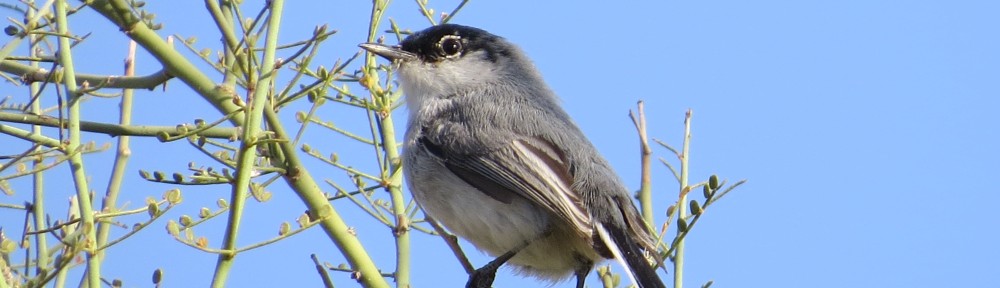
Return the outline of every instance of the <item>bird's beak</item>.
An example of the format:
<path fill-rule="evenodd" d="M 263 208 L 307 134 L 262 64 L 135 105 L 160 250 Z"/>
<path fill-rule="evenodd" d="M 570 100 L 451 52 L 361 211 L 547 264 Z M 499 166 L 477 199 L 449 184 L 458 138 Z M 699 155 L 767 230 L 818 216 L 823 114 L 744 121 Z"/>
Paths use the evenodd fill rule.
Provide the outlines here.
<path fill-rule="evenodd" d="M 417 56 L 414 54 L 403 50 L 398 46 L 390 46 L 382 44 L 374 43 L 363 43 L 358 46 L 370 52 L 387 59 L 387 60 L 394 61 L 398 60 L 401 61 L 407 61 L 417 59 Z"/>

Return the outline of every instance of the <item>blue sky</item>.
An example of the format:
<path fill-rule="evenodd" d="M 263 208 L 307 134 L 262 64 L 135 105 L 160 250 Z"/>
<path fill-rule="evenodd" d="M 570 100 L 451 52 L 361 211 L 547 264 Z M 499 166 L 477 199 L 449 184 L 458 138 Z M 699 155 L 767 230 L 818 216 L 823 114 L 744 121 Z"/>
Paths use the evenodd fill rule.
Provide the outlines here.
<path fill-rule="evenodd" d="M 997 287 L 1000 283 L 994 276 L 1000 267 L 998 192 L 1000 78 L 999 1 L 648 1 L 550 3 L 546 1 L 473 1 L 451 22 L 483 28 L 519 44 L 534 61 L 567 110 L 631 187 L 638 187 L 639 163 L 636 137 L 627 114 L 638 100 L 645 100 L 651 137 L 680 146 L 684 110 L 693 109 L 692 178 L 703 179 L 714 173 L 731 180 L 748 179 L 748 183 L 711 208 L 689 237 L 685 280 L 689 288 L 713 279 L 716 287 Z M 125 280 L 129 287 L 146 287 L 153 269 L 165 268 L 168 287 L 207 286 L 216 258 L 176 243 L 161 229 L 162 222 L 110 251 L 104 274 Z M 322 232 L 317 228 L 272 246 L 240 255 L 229 282 L 231 287 L 321 286 L 308 257 L 312 253 L 333 264 L 344 261 Z M 288 43 L 306 37 L 316 25 L 326 24 L 339 31 L 324 49 L 324 67 L 355 53 L 367 30 L 368 2 L 287 1 L 281 41 Z M 175 80 L 166 91 L 139 92 L 136 123 L 171 125 L 216 113 Z M 457 287 L 465 283 L 465 274 L 438 237 L 414 232 L 414 287 Z M 89 73 L 118 73 L 125 50 L 121 34 L 85 10 L 74 26 L 75 33 L 95 32 L 76 52 L 99 51 L 96 57 L 78 60 Z M 251 202 L 241 242 L 247 244 L 273 237 L 280 222 L 293 220 L 305 207 L 282 185 L 275 185 L 275 199 L 263 204 Z M 218 37 L 200 1 L 150 1 L 148 7 L 167 25 L 161 34 L 197 35 L 201 45 L 213 45 Z M 184 143 L 162 145 L 151 139 L 136 139 L 132 169 L 181 171 L 190 160 L 208 163 Z M 383 268 L 391 271 L 393 245 L 386 230 L 346 202 L 336 206 Z M 193 213 L 230 193 L 222 188 L 182 187 L 187 201 L 170 218 Z M 361 168 L 372 159 L 349 156 L 360 149 L 314 128 L 306 141 L 325 152 L 338 152 Z M 412 2 L 398 1 L 385 13 L 402 27 L 417 30 L 428 26 Z M 656 204 L 662 211 L 678 189 L 665 168 L 654 164 Z M 93 99 L 86 108 L 96 120 L 115 121 L 117 100 Z M 123 197 L 135 204 L 172 187 L 148 184 L 133 178 L 134 194 Z M 544 287 L 502 269 L 495 287 Z M 322 115 L 336 121 L 364 117 L 357 111 L 327 105 Z M 343 173 L 315 164 L 314 177 L 347 183 Z M 0 209 L 0 226 L 17 225 L 22 214 Z M 140 74 L 158 70 L 149 57 L 140 58 Z M 436 11 L 450 11 L 457 1 L 430 1 Z M 197 230 L 214 244 L 221 243 L 220 231 Z M 477 266 L 490 260 L 463 243 Z M 22 185 L 21 194 L 0 201 L 20 204 L 29 190 Z M 337 287 L 352 287 L 351 279 L 334 273 Z M 107 176 L 94 174 L 94 186 L 101 192 Z M 91 135 L 98 143 L 115 141 L 105 136 Z M 656 157 L 671 158 L 666 149 L 656 149 Z M 402 125 L 406 110 L 398 110 L 397 125 Z M 107 163 L 107 159 L 93 156 L 91 164 Z M 554 287 L 573 287 L 567 281 Z M 0 143 L 14 140 L 0 135 Z"/>

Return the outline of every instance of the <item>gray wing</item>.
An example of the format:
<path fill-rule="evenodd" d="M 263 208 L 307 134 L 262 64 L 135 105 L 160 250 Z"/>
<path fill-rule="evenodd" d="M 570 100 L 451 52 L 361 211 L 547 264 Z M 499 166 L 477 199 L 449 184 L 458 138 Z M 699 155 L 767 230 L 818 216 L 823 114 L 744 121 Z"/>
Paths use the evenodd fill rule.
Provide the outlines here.
<path fill-rule="evenodd" d="M 465 181 L 496 200 L 508 203 L 515 197 L 521 197 L 528 200 L 575 227 L 580 236 L 589 239 L 594 234 L 590 214 L 584 207 L 579 195 L 572 190 L 573 180 L 568 161 L 563 153 L 548 141 L 536 138 L 512 139 L 508 145 L 495 150 L 473 155 L 464 155 L 450 152 L 422 137 L 419 141 L 428 151 L 442 159 L 448 169 Z"/>

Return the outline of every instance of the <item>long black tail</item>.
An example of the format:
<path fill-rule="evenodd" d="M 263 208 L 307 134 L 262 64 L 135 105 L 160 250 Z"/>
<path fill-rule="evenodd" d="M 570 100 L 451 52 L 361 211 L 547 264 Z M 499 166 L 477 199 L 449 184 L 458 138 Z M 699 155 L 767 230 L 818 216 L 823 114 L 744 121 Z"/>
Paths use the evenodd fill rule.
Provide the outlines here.
<path fill-rule="evenodd" d="M 652 267 L 644 256 L 642 250 L 636 241 L 631 237 L 626 229 L 621 227 L 613 227 L 616 225 L 601 225 L 598 230 L 601 238 L 617 259 L 624 267 L 632 280 L 637 284 L 639 288 L 665 288 L 665 286 L 657 274 L 655 269 Z"/>

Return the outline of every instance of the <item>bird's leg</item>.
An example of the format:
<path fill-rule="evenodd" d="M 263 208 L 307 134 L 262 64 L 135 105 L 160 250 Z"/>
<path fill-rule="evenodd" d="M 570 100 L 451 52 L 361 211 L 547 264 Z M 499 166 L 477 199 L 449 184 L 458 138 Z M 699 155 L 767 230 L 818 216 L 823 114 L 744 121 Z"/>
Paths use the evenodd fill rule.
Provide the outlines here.
<path fill-rule="evenodd" d="M 466 286 L 466 288 L 491 288 L 495 278 L 498 268 L 514 257 L 517 253 L 529 244 L 526 242 L 496 258 L 482 267 L 476 270 L 471 274 Z"/>
<path fill-rule="evenodd" d="M 577 282 L 576 288 L 584 288 L 585 279 L 592 269 L 594 263 L 590 260 L 581 255 L 577 254 L 576 257 L 580 262 L 580 266 L 575 270 L 575 274 Z"/>

